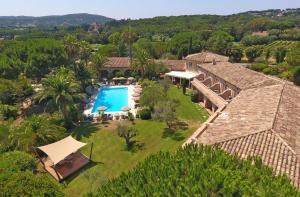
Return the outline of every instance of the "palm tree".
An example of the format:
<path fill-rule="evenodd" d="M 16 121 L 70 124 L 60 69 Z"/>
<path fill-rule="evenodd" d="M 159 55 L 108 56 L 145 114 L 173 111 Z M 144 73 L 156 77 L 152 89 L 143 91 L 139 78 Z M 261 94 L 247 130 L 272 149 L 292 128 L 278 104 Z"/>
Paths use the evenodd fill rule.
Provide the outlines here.
<path fill-rule="evenodd" d="M 136 51 L 135 58 L 132 65 L 135 70 L 141 71 L 141 77 L 144 78 L 146 70 L 151 64 L 151 59 L 150 61 L 149 54 L 145 51 L 147 50 L 141 49 L 137 49 Z"/>
<path fill-rule="evenodd" d="M 34 147 L 45 145 L 56 141 L 61 139 L 66 136 L 66 131 L 64 128 L 57 125 L 53 122 L 45 115 L 40 116 L 34 115 L 22 122 L 19 126 L 11 127 L 9 135 L 9 139 L 12 146 L 19 150 L 27 151 L 28 152 L 32 152 Z"/>
<path fill-rule="evenodd" d="M 72 124 L 71 112 L 77 109 L 76 103 L 79 103 L 83 96 L 79 93 L 80 87 L 78 83 L 75 79 L 73 72 L 63 67 L 62 67 L 53 75 L 48 75 L 47 78 L 43 79 L 42 83 L 44 88 L 38 96 L 41 102 L 45 100 L 48 106 L 55 106 L 63 114 L 65 126 L 69 129 Z"/>
<path fill-rule="evenodd" d="M 127 30 L 123 32 L 122 37 L 123 41 L 128 45 L 129 49 L 129 56 L 132 63 L 132 56 L 133 58 L 132 51 L 132 46 L 133 44 L 137 39 L 138 38 L 136 33 L 130 28 L 128 29 Z"/>
<path fill-rule="evenodd" d="M 99 53 L 95 53 L 92 57 L 92 66 L 94 70 L 96 70 L 98 77 L 98 79 L 101 79 L 101 73 L 102 69 L 108 61 L 108 59 L 106 57 Z"/>
<path fill-rule="evenodd" d="M 70 63 L 74 63 L 79 54 L 79 44 L 75 37 L 76 36 L 68 35 L 64 37 L 64 44 L 65 52 L 67 53 L 68 57 Z"/>
<path fill-rule="evenodd" d="M 81 41 L 79 45 L 80 50 L 79 51 L 81 60 L 84 61 L 86 67 L 88 66 L 88 62 L 91 56 L 91 54 L 92 50 L 90 45 L 89 43 L 85 41 Z"/>

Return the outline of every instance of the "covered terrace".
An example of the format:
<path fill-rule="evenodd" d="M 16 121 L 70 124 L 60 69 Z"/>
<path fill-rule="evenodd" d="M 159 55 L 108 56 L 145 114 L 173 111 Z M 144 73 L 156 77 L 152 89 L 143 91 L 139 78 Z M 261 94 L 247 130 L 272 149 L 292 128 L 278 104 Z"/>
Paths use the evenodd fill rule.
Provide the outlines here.
<path fill-rule="evenodd" d="M 188 82 L 188 87 L 191 87 L 191 82 L 194 78 L 198 76 L 199 74 L 195 72 L 186 72 L 176 71 L 172 71 L 168 73 L 166 73 L 166 76 L 170 77 L 173 83 L 177 84 L 178 82 L 181 85 L 183 85 L 183 80 L 188 80 L 189 84 Z"/>
<path fill-rule="evenodd" d="M 37 147 L 36 151 L 38 156 L 46 171 L 52 175 L 57 181 L 61 181 L 77 171 L 86 165 L 90 162 L 90 158 L 87 157 L 83 154 L 79 152 L 79 149 L 87 145 L 83 143 L 76 140 L 70 136 L 59 141 L 45 146 Z"/>

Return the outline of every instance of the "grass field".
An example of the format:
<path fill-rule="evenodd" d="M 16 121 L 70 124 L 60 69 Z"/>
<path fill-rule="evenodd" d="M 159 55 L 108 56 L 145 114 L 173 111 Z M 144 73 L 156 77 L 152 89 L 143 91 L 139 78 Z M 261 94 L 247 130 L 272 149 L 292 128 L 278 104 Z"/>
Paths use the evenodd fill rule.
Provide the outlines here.
<path fill-rule="evenodd" d="M 113 178 L 133 168 L 141 161 L 150 155 L 160 151 L 174 150 L 178 149 L 187 138 L 208 118 L 208 114 L 206 111 L 190 101 L 190 97 L 182 94 L 182 91 L 174 87 L 172 87 L 169 92 L 169 96 L 171 95 L 179 100 L 180 104 L 177 109 L 178 117 L 186 123 L 186 128 L 179 129 L 174 132 L 170 132 L 166 127 L 165 123 L 161 122 L 137 120 L 134 126 L 139 131 L 138 135 L 135 139 L 136 145 L 134 149 L 130 151 L 126 149 L 124 140 L 118 136 L 114 127 L 116 123 L 111 123 L 108 128 L 102 125 L 93 125 L 89 124 L 83 125 L 74 131 L 74 137 L 89 144 L 81 151 L 89 156 L 90 146 L 92 142 L 94 145 L 92 161 L 94 162 L 86 168 L 82 170 L 65 182 L 65 192 L 66 196 L 83 195 L 96 189 L 108 180 Z"/>

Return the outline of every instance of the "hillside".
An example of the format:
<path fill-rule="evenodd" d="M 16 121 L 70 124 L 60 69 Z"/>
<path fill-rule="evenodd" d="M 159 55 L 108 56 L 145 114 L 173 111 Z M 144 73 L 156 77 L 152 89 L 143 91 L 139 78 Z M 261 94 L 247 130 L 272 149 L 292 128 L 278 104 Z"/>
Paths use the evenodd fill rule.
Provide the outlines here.
<path fill-rule="evenodd" d="M 110 21 L 114 20 L 114 19 L 99 15 L 83 14 L 70 14 L 68 15 L 61 15 L 45 16 L 41 17 L 21 16 L 0 16 L 0 27 L 20 27 L 41 26 L 59 26 L 63 25 L 66 26 L 76 26 L 84 24 L 90 24 L 95 22 L 99 24 L 103 24 Z"/>

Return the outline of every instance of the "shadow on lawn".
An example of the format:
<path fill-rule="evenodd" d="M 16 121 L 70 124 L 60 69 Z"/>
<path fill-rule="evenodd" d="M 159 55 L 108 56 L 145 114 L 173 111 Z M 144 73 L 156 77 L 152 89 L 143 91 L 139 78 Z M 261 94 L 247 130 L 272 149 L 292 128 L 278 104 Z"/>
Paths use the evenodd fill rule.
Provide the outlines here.
<path fill-rule="evenodd" d="M 136 153 L 136 152 L 141 150 L 145 150 L 145 143 L 141 143 L 138 141 L 134 140 L 133 142 L 132 140 L 129 146 L 126 146 L 126 151 L 128 151 L 132 153 Z"/>
<path fill-rule="evenodd" d="M 89 138 L 93 133 L 96 133 L 99 129 L 99 125 L 97 124 L 84 123 L 80 125 L 80 127 L 75 129 L 72 133 L 74 137 L 78 140 L 81 140 L 82 136 L 83 137 Z"/>
<path fill-rule="evenodd" d="M 165 128 L 163 133 L 162 138 L 171 138 L 173 140 L 177 141 L 181 141 L 185 138 L 182 133 L 179 132 L 173 129 L 167 128 Z"/>
<path fill-rule="evenodd" d="M 63 181 L 63 183 L 69 184 L 71 182 L 77 177 L 81 174 L 89 170 L 90 169 L 95 167 L 99 165 L 103 165 L 104 164 L 103 162 L 91 161 L 90 161 L 88 165 L 85 166 L 73 174 Z"/>

